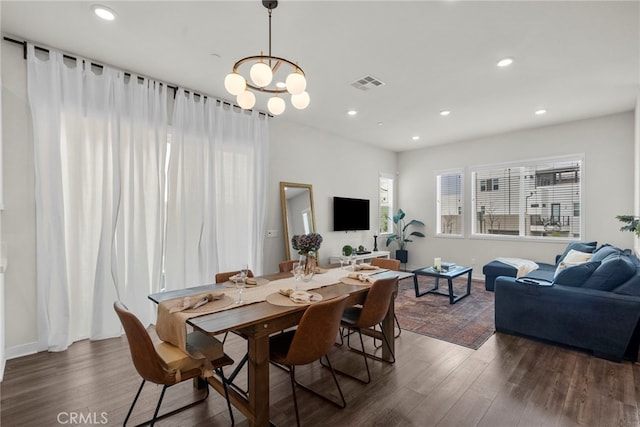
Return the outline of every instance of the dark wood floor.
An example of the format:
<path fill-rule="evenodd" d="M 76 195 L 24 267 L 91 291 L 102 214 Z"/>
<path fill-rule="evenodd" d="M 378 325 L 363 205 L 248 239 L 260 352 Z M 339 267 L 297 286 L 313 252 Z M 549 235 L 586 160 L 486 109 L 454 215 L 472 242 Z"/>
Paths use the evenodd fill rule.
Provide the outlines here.
<path fill-rule="evenodd" d="M 339 378 L 348 403 L 346 409 L 340 410 L 300 389 L 298 394 L 303 425 L 316 426 L 640 426 L 640 365 L 628 362 L 617 364 L 575 351 L 502 334 L 493 335 L 478 351 L 404 331 L 397 341 L 397 363 L 393 365 L 371 362 L 373 379 L 372 384 L 364 385 L 344 377 Z M 131 363 L 125 338 L 94 342 L 84 341 L 73 344 L 68 351 L 57 353 L 42 353 L 8 361 L 1 389 L 0 423 L 3 427 L 70 425 L 69 414 L 81 414 L 96 424 L 121 425 L 140 381 Z M 224 399 L 213 391 L 207 402 L 159 423 L 164 426 L 230 425 Z M 271 375 L 271 419 L 278 426 L 296 425 L 287 374 L 272 366 Z M 298 371 L 300 380 L 333 392 L 327 370 L 316 363 Z M 161 388 L 148 384 L 132 422 L 142 421 L 151 414 Z M 191 381 L 169 389 L 163 407 L 169 409 L 196 395 Z M 361 368 L 362 359 L 337 347 L 332 353 L 333 364 L 354 371 Z M 245 350 L 245 343 L 233 335 L 225 348 L 238 361 Z M 246 419 L 235 409 L 236 425 L 246 425 Z M 240 385 L 247 378 L 238 378 Z"/>

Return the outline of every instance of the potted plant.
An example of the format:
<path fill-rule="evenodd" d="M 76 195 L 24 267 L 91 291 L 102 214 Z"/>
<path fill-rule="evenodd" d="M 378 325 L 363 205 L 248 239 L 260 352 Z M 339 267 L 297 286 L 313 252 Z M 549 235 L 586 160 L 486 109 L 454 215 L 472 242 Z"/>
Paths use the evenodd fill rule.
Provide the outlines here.
<path fill-rule="evenodd" d="M 422 221 L 416 220 L 411 220 L 409 221 L 405 220 L 405 214 L 401 208 L 392 218 L 394 225 L 394 234 L 388 235 L 386 242 L 386 247 L 395 242 L 398 244 L 398 248 L 395 253 L 396 259 L 397 259 L 406 264 L 408 259 L 408 252 L 406 249 L 406 244 L 412 241 L 411 236 L 420 237 L 425 237 L 425 234 L 419 231 L 413 231 L 409 232 L 409 228 L 413 226 L 415 227 L 419 226 L 424 227 L 425 225 Z"/>
<path fill-rule="evenodd" d="M 633 233 L 638 237 L 640 237 L 640 218 L 630 215 L 619 215 L 615 218 L 627 224 L 619 229 L 622 231 L 629 231 Z"/>

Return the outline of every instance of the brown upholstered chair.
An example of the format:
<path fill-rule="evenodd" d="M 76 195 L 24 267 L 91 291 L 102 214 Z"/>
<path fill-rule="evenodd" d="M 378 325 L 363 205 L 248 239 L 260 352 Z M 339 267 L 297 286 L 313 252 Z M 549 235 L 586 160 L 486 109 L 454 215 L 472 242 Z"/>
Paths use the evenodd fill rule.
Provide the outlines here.
<path fill-rule="evenodd" d="M 339 328 L 341 317 L 345 308 L 347 295 L 312 304 L 307 308 L 298 325 L 297 329 L 284 332 L 270 337 L 270 358 L 273 363 L 289 372 L 291 382 L 297 425 L 300 425 L 299 413 L 295 389 L 297 385 L 313 393 L 340 408 L 346 407 L 345 399 L 328 356 L 328 352 L 334 346 L 335 338 Z M 325 357 L 342 401 L 337 402 L 297 382 L 295 375 L 295 366 L 308 364 Z"/>
<path fill-rule="evenodd" d="M 366 384 L 370 383 L 371 379 L 367 358 L 370 358 L 390 363 L 395 363 L 395 357 L 389 343 L 389 339 L 384 332 L 381 324 L 387 314 L 394 290 L 397 284 L 398 276 L 382 279 L 373 282 L 364 302 L 362 306 L 347 307 L 342 315 L 341 326 L 348 329 L 347 340 L 350 350 L 363 355 L 364 360 L 367 373 L 367 380 L 363 380 L 355 376 L 342 371 L 336 371 L 351 377 Z M 367 328 L 371 328 L 378 325 L 382 332 L 382 340 L 391 354 L 392 360 L 388 361 L 365 351 L 361 330 Z M 351 331 L 357 331 L 358 333 L 361 345 L 361 350 L 351 347 L 349 342 Z"/>
<path fill-rule="evenodd" d="M 218 283 L 223 283 L 229 281 L 230 278 L 235 275 L 240 273 L 240 271 L 232 271 L 228 272 L 224 272 L 218 273 L 215 276 L 215 282 Z M 252 271 L 248 269 L 247 276 L 248 277 L 253 278 L 254 276 Z"/>
<path fill-rule="evenodd" d="M 202 373 L 203 360 L 194 359 L 174 345 L 164 342 L 154 345 L 147 331 L 139 320 L 123 303 L 115 301 L 114 308 L 122 324 L 128 341 L 132 360 L 137 371 L 142 378 L 142 382 L 124 421 L 123 426 L 127 423 L 146 381 L 164 386 L 154 412 L 153 418 L 138 425 L 154 424 L 157 420 L 176 414 L 206 400 L 209 394 L 209 388 L 208 383 L 203 397 L 193 402 L 160 416 L 158 414 L 165 392 L 169 387 L 183 381 L 200 377 Z M 219 347 L 219 356 L 211 361 L 212 367 L 220 377 L 224 386 L 225 394 L 231 419 L 233 425 L 234 419 L 229 400 L 227 389 L 227 383 L 221 367 L 233 364 L 233 360 L 223 352 L 221 343 L 217 339 L 198 332 L 193 332 L 187 335 L 187 345 L 197 351 L 202 348 Z"/>
<path fill-rule="evenodd" d="M 395 271 L 399 271 L 401 266 L 400 261 L 401 260 L 386 258 L 375 258 L 371 260 L 371 265 L 386 269 Z"/>
<path fill-rule="evenodd" d="M 295 259 L 294 260 L 290 260 L 281 262 L 279 264 L 279 272 L 283 273 L 284 272 L 289 272 L 293 270 L 293 264 L 299 262 L 299 260 Z"/>
<path fill-rule="evenodd" d="M 371 265 L 386 269 L 395 271 L 399 271 L 401 265 L 400 260 L 396 259 L 380 258 L 375 258 L 371 261 Z M 401 333 L 402 329 L 401 328 L 397 317 L 394 312 L 394 319 L 399 332 L 395 334 L 395 338 L 399 337 Z"/>

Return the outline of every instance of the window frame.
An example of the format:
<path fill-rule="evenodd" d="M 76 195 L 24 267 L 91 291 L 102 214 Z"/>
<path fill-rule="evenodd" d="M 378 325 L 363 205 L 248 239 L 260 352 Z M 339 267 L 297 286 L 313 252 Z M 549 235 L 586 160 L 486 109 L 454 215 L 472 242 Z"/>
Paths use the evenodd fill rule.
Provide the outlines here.
<path fill-rule="evenodd" d="M 375 227 L 375 233 L 379 236 L 389 235 L 394 233 L 393 222 L 392 218 L 394 214 L 395 204 L 395 187 L 396 183 L 394 174 L 385 172 L 379 172 L 378 177 L 377 189 L 378 199 L 378 204 L 376 220 L 374 227 Z M 389 202 L 385 205 L 383 202 L 381 195 L 381 184 L 383 179 L 390 181 L 391 183 L 390 195 L 387 198 Z M 383 208 L 388 207 L 388 211 L 390 214 L 386 219 L 387 227 L 388 231 L 382 231 L 382 220 Z"/>
<path fill-rule="evenodd" d="M 436 205 L 435 224 L 434 228 L 436 237 L 455 238 L 464 238 L 465 234 L 466 221 L 465 208 L 465 172 L 464 168 L 458 168 L 454 169 L 435 171 L 435 187 Z M 441 211 L 442 207 L 441 186 L 441 177 L 446 176 L 452 176 L 454 175 L 459 175 L 460 177 L 459 205 L 457 206 L 460 217 L 459 225 L 460 229 L 460 233 L 448 233 L 442 232 L 442 218 Z"/>
<path fill-rule="evenodd" d="M 584 239 L 585 227 L 585 184 L 586 170 L 584 153 L 541 158 L 529 159 L 519 161 L 473 166 L 469 168 L 470 192 L 470 209 L 472 213 L 469 217 L 470 225 L 470 237 L 477 239 L 502 240 L 560 242 L 578 241 Z M 543 235 L 526 235 L 525 222 L 528 208 L 528 201 L 525 194 L 527 190 L 520 182 L 518 195 L 519 199 L 519 228 L 518 235 L 482 233 L 477 230 L 476 205 L 478 198 L 478 193 L 485 194 L 478 189 L 478 173 L 497 169 L 522 168 L 549 165 L 556 163 L 566 163 L 569 162 L 577 163 L 579 167 L 579 177 L 578 182 L 570 182 L 578 185 L 578 201 L 572 201 L 570 210 L 579 228 L 577 237 L 569 233 L 563 236 Z M 575 206 L 579 207 L 579 214 L 575 215 Z M 563 181 L 558 184 L 568 184 Z"/>

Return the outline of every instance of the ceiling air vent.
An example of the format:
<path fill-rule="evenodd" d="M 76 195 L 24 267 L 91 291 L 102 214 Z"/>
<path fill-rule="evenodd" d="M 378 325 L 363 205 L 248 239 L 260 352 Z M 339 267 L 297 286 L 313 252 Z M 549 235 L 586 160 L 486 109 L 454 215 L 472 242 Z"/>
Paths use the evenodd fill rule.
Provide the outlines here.
<path fill-rule="evenodd" d="M 374 77 L 369 75 L 362 77 L 352 83 L 351 85 L 356 88 L 365 91 L 384 85 L 385 83 Z"/>

